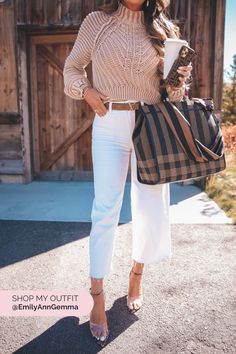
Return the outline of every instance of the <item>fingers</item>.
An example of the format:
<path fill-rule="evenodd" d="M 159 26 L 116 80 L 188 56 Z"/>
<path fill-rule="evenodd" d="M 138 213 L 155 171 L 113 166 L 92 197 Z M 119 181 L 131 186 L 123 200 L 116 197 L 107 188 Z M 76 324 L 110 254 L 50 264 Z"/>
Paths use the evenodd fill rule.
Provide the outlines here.
<path fill-rule="evenodd" d="M 190 77 L 192 69 L 192 65 L 190 64 L 187 66 L 183 66 L 178 68 L 177 71 L 180 75 L 178 79 L 183 83 L 185 82 L 188 77 Z"/>
<path fill-rule="evenodd" d="M 100 116 L 104 116 L 107 112 L 108 111 L 106 107 L 103 102 L 103 100 L 109 100 L 109 97 L 97 91 L 96 89 L 92 88 L 92 90 L 91 88 L 87 94 L 86 92 L 86 96 L 85 99 L 90 106 L 93 110 L 94 112 Z"/>
<path fill-rule="evenodd" d="M 192 70 L 192 65 L 187 65 L 189 66 L 182 66 L 177 69 L 177 72 L 184 76 L 189 76 Z"/>
<path fill-rule="evenodd" d="M 93 108 L 94 112 L 100 116 L 101 117 L 105 116 L 106 113 L 107 115 L 107 111 L 108 111 L 106 107 L 107 106 L 104 106 L 103 102 L 101 105 L 97 105 L 97 106 Z"/>
<path fill-rule="evenodd" d="M 104 116 L 108 111 L 108 110 L 104 104 L 101 100 L 96 100 L 96 101 L 93 105 L 92 107 L 95 113 L 96 113 L 100 116 Z"/>
<path fill-rule="evenodd" d="M 181 75 L 178 79 L 180 80 L 178 81 L 185 82 L 187 77 L 181 77 Z"/>
<path fill-rule="evenodd" d="M 187 65 L 189 66 L 181 66 L 177 68 L 179 69 L 189 71 L 191 71 L 193 69 L 192 64 Z"/>

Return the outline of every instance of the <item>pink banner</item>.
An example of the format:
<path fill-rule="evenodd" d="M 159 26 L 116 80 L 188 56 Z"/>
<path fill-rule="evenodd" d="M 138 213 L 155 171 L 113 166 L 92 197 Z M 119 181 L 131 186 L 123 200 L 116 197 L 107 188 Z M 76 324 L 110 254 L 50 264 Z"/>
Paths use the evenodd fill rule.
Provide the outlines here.
<path fill-rule="evenodd" d="M 93 305 L 93 297 L 86 291 L 81 290 L 79 291 L 73 290 L 57 291 L 53 290 L 49 291 L 41 290 L 0 290 L 0 316 L 64 316 L 81 316 L 88 315 L 92 309 Z"/>

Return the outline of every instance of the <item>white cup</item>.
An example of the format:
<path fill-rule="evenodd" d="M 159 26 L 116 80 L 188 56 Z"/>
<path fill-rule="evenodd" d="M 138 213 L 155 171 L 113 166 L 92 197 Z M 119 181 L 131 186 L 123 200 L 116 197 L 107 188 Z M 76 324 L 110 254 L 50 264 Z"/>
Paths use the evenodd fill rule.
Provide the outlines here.
<path fill-rule="evenodd" d="M 165 41 L 165 47 L 164 66 L 164 79 L 166 78 L 174 62 L 178 55 L 180 48 L 184 45 L 188 45 L 188 41 L 172 38 L 167 38 Z"/>

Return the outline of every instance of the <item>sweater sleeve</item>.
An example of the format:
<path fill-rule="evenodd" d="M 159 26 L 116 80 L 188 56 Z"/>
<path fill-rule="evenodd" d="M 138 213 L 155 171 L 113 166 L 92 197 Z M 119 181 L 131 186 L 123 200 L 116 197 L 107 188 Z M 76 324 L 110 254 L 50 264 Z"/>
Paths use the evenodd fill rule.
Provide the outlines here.
<path fill-rule="evenodd" d="M 87 77 L 87 73 L 85 67 L 90 63 L 91 59 L 91 53 L 93 45 L 94 38 L 96 33 L 95 32 L 93 24 L 93 17 L 94 12 L 87 15 L 82 22 L 76 38 L 75 42 L 71 51 L 65 62 L 63 71 L 64 83 L 64 92 L 69 96 L 74 99 L 82 99 L 80 95 L 79 89 L 82 89 L 86 87 L 91 87 L 91 83 Z"/>

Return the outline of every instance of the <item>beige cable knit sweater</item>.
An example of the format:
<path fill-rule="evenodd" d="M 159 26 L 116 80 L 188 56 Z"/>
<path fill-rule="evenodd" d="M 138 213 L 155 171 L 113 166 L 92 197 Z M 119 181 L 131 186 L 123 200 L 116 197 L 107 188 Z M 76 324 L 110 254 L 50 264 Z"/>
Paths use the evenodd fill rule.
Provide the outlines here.
<path fill-rule="evenodd" d="M 110 15 L 100 11 L 96 11 L 92 12 L 86 16 L 81 25 L 75 42 L 71 52 L 65 62 L 63 74 L 64 76 L 64 90 L 67 95 L 74 99 L 81 99 L 78 93 L 78 88 L 92 86 L 87 77 L 86 67 L 92 60 L 93 87 L 103 94 L 107 96 L 112 100 L 132 100 L 143 101 L 149 104 L 154 104 L 160 101 L 160 94 L 159 90 L 160 80 L 156 72 L 159 59 L 159 56 L 155 49 L 152 45 L 144 26 L 144 15 L 143 11 L 132 11 L 120 3 L 118 9 Z M 185 88 L 184 86 L 179 90 L 169 94 L 169 99 L 178 101 L 182 99 Z"/>

